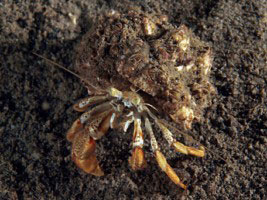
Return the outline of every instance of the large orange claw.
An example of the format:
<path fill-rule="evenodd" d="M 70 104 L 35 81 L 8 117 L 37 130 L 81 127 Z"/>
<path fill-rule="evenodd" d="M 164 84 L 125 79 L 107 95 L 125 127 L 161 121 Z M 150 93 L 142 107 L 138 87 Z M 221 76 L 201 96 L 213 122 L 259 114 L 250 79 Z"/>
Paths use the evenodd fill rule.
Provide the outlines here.
<path fill-rule="evenodd" d="M 76 132 L 77 134 L 83 127 L 83 126 L 80 120 L 81 119 L 77 119 L 72 125 L 70 129 L 68 130 L 67 135 L 66 137 L 69 142 L 73 142 Z"/>
<path fill-rule="evenodd" d="M 89 141 L 88 141 L 82 145 L 82 149 L 80 152 L 79 145 L 75 145 L 77 146 L 75 147 L 79 149 L 74 149 L 72 153 L 72 158 L 76 165 L 80 168 L 87 173 L 97 176 L 103 176 L 104 174 L 99 165 L 98 161 L 96 157 L 95 150 L 96 146 L 95 141 L 93 138 L 90 138 Z M 79 143 L 79 139 L 82 137 L 77 135 L 78 139 L 77 143 Z"/>
<path fill-rule="evenodd" d="M 95 176 L 103 176 L 104 174 L 104 173 L 100 167 L 95 154 L 94 154 L 92 155 L 91 155 L 87 158 L 83 160 L 82 159 L 78 159 L 74 154 L 72 157 L 72 158 L 76 165 L 80 168 L 85 172 L 91 174 Z"/>

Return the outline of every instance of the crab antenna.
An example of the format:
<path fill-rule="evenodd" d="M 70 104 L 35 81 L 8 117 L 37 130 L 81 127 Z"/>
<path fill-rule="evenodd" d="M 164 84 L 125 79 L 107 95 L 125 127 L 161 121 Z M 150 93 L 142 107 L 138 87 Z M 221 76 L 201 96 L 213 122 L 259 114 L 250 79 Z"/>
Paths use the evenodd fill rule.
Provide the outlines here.
<path fill-rule="evenodd" d="M 94 89 L 97 90 L 101 90 L 97 88 L 91 84 L 83 78 L 77 74 L 61 65 L 45 57 L 34 52 L 31 53 L 38 57 L 43 59 L 47 62 L 58 67 L 63 70 L 66 71 L 71 74 L 83 81 L 89 85 Z"/>
<path fill-rule="evenodd" d="M 157 112 L 159 112 L 153 105 L 146 103 L 143 104 L 145 105 L 152 108 Z"/>
<path fill-rule="evenodd" d="M 34 52 L 31 53 L 35 55 L 38 57 L 43 59 L 49 63 L 58 67 L 64 70 L 65 71 L 66 71 L 78 78 L 82 80 L 83 80 L 80 76 L 70 70 L 59 64 L 49 59 L 48 59 L 45 57 Z"/>

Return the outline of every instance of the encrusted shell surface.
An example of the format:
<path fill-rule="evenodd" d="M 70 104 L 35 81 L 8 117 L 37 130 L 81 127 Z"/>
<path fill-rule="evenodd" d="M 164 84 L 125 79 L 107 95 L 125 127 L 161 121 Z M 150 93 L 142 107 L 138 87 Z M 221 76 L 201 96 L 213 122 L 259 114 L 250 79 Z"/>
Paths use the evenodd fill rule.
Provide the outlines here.
<path fill-rule="evenodd" d="M 185 25 L 176 26 L 168 22 L 167 17 L 162 15 L 148 14 L 135 10 L 131 10 L 126 13 L 120 13 L 113 11 L 104 14 L 97 19 L 94 25 L 91 29 L 83 38 L 77 49 L 77 56 L 75 69 L 80 76 L 85 79 L 91 84 L 101 89 L 105 89 L 111 86 L 121 90 L 129 90 L 133 88 L 149 95 L 154 102 L 147 102 L 153 104 L 159 109 L 168 114 L 175 122 L 180 123 L 182 122 L 185 128 L 190 128 L 193 120 L 198 119 L 202 116 L 203 109 L 209 105 L 211 100 L 211 94 L 216 91 L 209 80 L 210 72 L 212 64 L 212 53 L 210 47 L 206 44 L 198 39 Z"/>

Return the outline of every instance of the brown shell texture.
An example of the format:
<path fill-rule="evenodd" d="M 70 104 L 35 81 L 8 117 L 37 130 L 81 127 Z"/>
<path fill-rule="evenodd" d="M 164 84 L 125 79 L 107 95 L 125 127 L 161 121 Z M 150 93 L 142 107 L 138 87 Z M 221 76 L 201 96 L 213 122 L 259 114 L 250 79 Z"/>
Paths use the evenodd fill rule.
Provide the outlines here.
<path fill-rule="evenodd" d="M 205 43 L 201 41 L 184 25 L 177 26 L 169 22 L 167 16 L 162 16 L 154 14 L 149 14 L 136 10 L 131 10 L 126 13 L 120 13 L 112 10 L 98 18 L 91 29 L 83 38 L 77 49 L 77 57 L 75 65 L 76 72 L 84 79 L 92 85 L 103 90 L 111 86 L 123 91 L 134 89 L 143 96 L 148 96 L 149 103 L 153 105 L 159 110 L 169 115 L 175 122 L 180 123 L 183 117 L 178 115 L 182 108 L 189 108 L 192 113 L 195 120 L 201 119 L 203 109 L 210 105 L 211 101 L 211 97 L 215 90 L 209 79 L 212 62 L 212 55 L 211 48 Z"/>

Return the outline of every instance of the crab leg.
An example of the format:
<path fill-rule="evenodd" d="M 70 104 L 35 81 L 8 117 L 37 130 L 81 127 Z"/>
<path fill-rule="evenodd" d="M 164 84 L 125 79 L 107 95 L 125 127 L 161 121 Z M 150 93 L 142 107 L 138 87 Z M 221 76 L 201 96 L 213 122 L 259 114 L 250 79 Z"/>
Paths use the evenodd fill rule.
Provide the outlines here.
<path fill-rule="evenodd" d="M 129 163 L 133 170 L 140 170 L 145 168 L 146 166 L 146 162 L 144 153 L 143 149 L 144 139 L 143 133 L 141 127 L 141 120 L 139 116 L 136 116 L 134 119 L 134 124 L 133 143 L 133 148 L 132 155 L 129 159 Z"/>
<path fill-rule="evenodd" d="M 204 157 L 205 153 L 205 150 L 203 146 L 200 146 L 200 149 L 199 149 L 192 147 L 185 146 L 185 145 L 179 142 L 174 139 L 172 133 L 161 123 L 157 120 L 156 119 L 156 124 L 158 125 L 162 132 L 165 139 L 166 139 L 170 146 L 173 146 L 176 151 L 187 155 L 193 155 L 199 157 Z"/>
<path fill-rule="evenodd" d="M 116 127 L 117 127 L 117 120 L 118 116 L 117 113 L 113 112 L 110 119 L 110 128 L 113 129 Z"/>
<path fill-rule="evenodd" d="M 87 112 L 83 113 L 79 119 L 75 120 L 71 127 L 68 131 L 66 136 L 68 141 L 72 142 L 76 133 L 80 131 L 84 128 L 84 124 L 90 120 L 91 119 L 97 117 L 97 116 L 105 111 L 109 110 L 113 107 L 112 106 L 109 101 L 105 103 L 101 104 L 95 107 Z"/>
<path fill-rule="evenodd" d="M 173 169 L 167 162 L 166 158 L 165 157 L 160 151 L 155 137 L 152 129 L 151 124 L 148 118 L 145 118 L 145 125 L 146 131 L 149 135 L 151 140 L 151 146 L 156 158 L 156 160 L 159 166 L 167 175 L 176 185 L 178 185 L 184 189 L 188 188 L 183 184 Z"/>
<path fill-rule="evenodd" d="M 133 170 L 137 170 L 142 169 L 146 167 L 146 163 L 144 153 L 142 147 L 143 149 L 144 138 L 143 133 L 141 127 L 141 121 L 140 117 L 134 117 L 134 115 L 133 111 L 130 111 L 127 115 L 119 119 L 119 116 L 116 116 L 117 113 L 113 113 L 111 117 L 110 123 L 112 128 L 122 127 L 124 132 L 128 132 L 127 131 L 131 123 L 134 121 L 134 125 L 133 142 L 133 148 L 132 155 L 129 159 L 129 163 Z"/>
<path fill-rule="evenodd" d="M 113 109 L 111 102 L 111 101 L 108 102 L 106 102 L 95 107 L 84 113 L 80 116 L 80 120 L 82 124 L 85 124 L 90 122 L 94 119 L 98 117 L 99 115 L 104 114 L 102 113 L 111 109 Z"/>
<path fill-rule="evenodd" d="M 82 112 L 86 111 L 89 106 L 103 102 L 107 100 L 108 100 L 108 96 L 106 95 L 101 95 L 99 96 L 95 96 L 87 97 L 83 99 L 80 100 L 80 101 L 73 105 L 73 108 L 75 111 Z"/>
<path fill-rule="evenodd" d="M 123 131 L 126 133 L 128 129 L 131 124 L 135 119 L 133 115 L 133 111 L 130 112 L 130 113 L 126 115 L 119 124 L 120 127 L 123 127 Z"/>
<path fill-rule="evenodd" d="M 109 110 L 102 113 L 91 121 L 89 123 L 85 128 L 85 130 L 87 130 L 88 135 L 91 136 L 94 140 L 98 140 L 99 139 L 106 134 L 106 133 L 110 126 L 110 121 L 112 114 L 112 109 Z"/>

